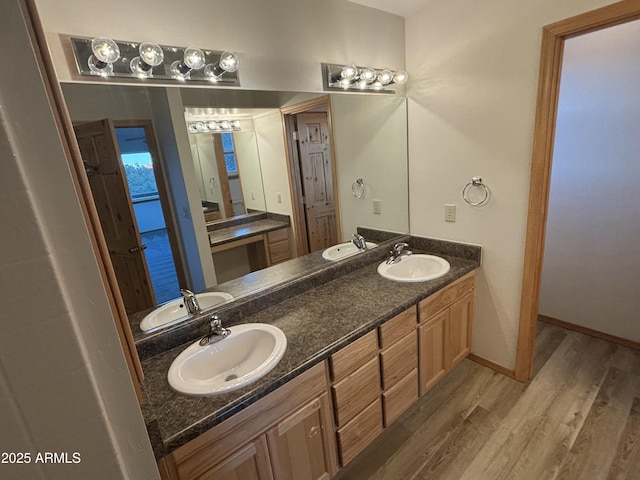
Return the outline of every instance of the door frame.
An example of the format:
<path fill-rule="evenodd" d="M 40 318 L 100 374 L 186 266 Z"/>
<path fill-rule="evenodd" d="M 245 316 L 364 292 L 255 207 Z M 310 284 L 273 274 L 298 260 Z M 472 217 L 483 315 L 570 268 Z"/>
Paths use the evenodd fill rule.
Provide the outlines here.
<path fill-rule="evenodd" d="M 631 21 L 640 19 L 640 0 L 623 0 L 623 1 L 572 17 L 543 27 L 539 79 L 533 145 L 528 214 L 525 249 L 518 340 L 516 357 L 515 378 L 521 381 L 528 381 L 532 375 L 535 335 L 539 304 L 542 268 L 551 176 L 552 161 L 564 44 L 566 39 Z"/>
<path fill-rule="evenodd" d="M 303 200 L 302 187 L 297 141 L 293 138 L 293 133 L 296 129 L 295 116 L 301 113 L 313 113 L 312 111 L 319 108 L 325 108 L 327 116 L 329 135 L 333 189 L 335 206 L 336 230 L 338 241 L 342 238 L 341 229 L 339 193 L 338 189 L 334 135 L 332 123 L 331 102 L 330 94 L 323 96 L 280 109 L 282 118 L 284 139 L 286 147 L 285 151 L 291 196 L 291 202 L 293 214 L 293 230 L 295 238 L 297 256 L 308 254 L 309 252 L 306 223 L 306 218 Z"/>

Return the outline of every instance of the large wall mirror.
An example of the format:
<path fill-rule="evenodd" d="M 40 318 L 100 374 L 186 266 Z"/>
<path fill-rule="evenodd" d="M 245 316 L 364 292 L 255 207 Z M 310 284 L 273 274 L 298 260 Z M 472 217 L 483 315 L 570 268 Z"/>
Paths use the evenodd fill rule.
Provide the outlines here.
<path fill-rule="evenodd" d="M 63 92 L 82 150 L 90 150 L 95 157 L 107 156 L 107 150 L 119 158 L 119 166 L 101 176 L 96 173 L 106 168 L 85 164 L 92 188 L 101 189 L 111 202 L 118 202 L 113 177 L 125 177 L 129 192 L 128 203 L 142 243 L 129 249 L 138 250 L 151 273 L 127 280 L 127 291 L 138 292 L 141 282 L 148 281 L 154 286 L 151 298 L 141 298 L 137 311 L 180 297 L 180 287 L 201 291 L 214 288 L 224 290 L 222 264 L 236 264 L 242 260 L 214 261 L 210 251 L 207 229 L 212 223 L 263 212 L 295 219 L 285 133 L 283 110 L 327 95 L 295 92 L 268 92 L 218 89 L 63 83 Z M 336 189 L 335 194 L 339 216 L 337 243 L 348 241 L 359 226 L 401 233 L 409 232 L 406 98 L 393 95 L 331 94 L 328 124 L 332 136 Z M 219 132 L 197 130 L 192 124 L 225 121 L 236 121 L 236 130 Z M 146 266 L 113 263 L 118 272 L 131 272 Z M 366 193 L 354 195 L 353 186 L 356 179 L 362 179 Z M 102 223 L 105 234 L 120 238 L 123 234 Z M 146 261 L 154 255 L 162 257 L 163 261 Z M 122 219 L 110 219 L 113 226 Z"/>

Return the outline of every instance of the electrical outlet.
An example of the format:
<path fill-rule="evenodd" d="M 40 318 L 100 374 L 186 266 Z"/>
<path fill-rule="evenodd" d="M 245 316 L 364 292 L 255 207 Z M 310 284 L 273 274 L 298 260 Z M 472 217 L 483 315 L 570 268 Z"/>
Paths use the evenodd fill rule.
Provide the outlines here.
<path fill-rule="evenodd" d="M 456 205 L 452 204 L 445 204 L 445 221 L 448 222 L 455 222 L 456 220 Z"/>
<path fill-rule="evenodd" d="M 276 200 L 278 204 L 282 203 L 282 196 L 280 192 L 277 192 L 276 195 Z"/>
<path fill-rule="evenodd" d="M 381 201 L 379 200 L 373 200 L 373 213 L 376 214 L 381 214 Z"/>

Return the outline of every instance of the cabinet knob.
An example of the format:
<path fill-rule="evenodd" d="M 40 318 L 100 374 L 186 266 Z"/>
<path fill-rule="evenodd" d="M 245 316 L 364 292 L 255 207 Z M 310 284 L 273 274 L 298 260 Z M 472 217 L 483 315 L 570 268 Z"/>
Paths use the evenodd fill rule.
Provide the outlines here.
<path fill-rule="evenodd" d="M 314 426 L 309 430 L 308 437 L 311 438 L 317 435 L 321 428 L 320 426 Z"/>

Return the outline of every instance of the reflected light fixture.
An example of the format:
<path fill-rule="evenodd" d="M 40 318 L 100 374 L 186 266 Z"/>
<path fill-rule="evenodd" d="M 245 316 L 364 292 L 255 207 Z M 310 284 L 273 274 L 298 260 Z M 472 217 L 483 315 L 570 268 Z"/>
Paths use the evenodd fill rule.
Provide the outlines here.
<path fill-rule="evenodd" d="M 127 78 L 145 82 L 184 82 L 208 84 L 213 81 L 219 87 L 240 86 L 238 67 L 238 56 L 235 52 L 229 51 L 201 49 L 194 46 L 184 47 L 164 45 L 153 42 L 138 42 L 115 40 L 104 37 L 80 37 L 70 36 L 69 38 L 79 75 Z"/>
<path fill-rule="evenodd" d="M 173 77 L 177 79 L 184 79 L 189 77 L 192 70 L 201 70 L 205 65 L 205 57 L 204 53 L 201 49 L 193 47 L 189 47 L 184 50 L 183 59 L 180 61 L 177 60 L 173 62 L 170 69 Z"/>
<path fill-rule="evenodd" d="M 323 81 L 325 90 L 333 89 L 350 90 L 354 90 L 393 93 L 393 91 L 388 89 L 391 85 L 401 85 L 407 82 L 408 76 L 405 70 L 393 71 L 389 69 L 377 69 L 370 67 L 360 67 L 353 64 L 346 65 L 326 64 L 322 64 L 323 74 Z"/>
<path fill-rule="evenodd" d="M 212 63 L 205 66 L 204 73 L 205 77 L 212 81 L 216 82 L 226 73 L 233 73 L 237 71 L 239 66 L 239 62 L 237 54 L 235 52 L 225 51 L 220 56 L 218 63 Z"/>
<path fill-rule="evenodd" d="M 151 77 L 153 74 L 153 68 L 162 64 L 164 60 L 164 52 L 161 46 L 153 43 L 146 42 L 139 45 L 139 55 L 133 58 L 130 63 L 131 72 L 141 77 Z"/>
<path fill-rule="evenodd" d="M 191 122 L 187 122 L 188 131 L 193 134 L 202 133 L 212 133 L 236 131 L 241 131 L 240 120 L 231 120 L 225 119 L 223 120 L 215 120 Z"/>
<path fill-rule="evenodd" d="M 91 42 L 91 51 L 92 53 L 88 60 L 88 66 L 91 72 L 94 74 L 105 76 L 113 74 L 113 64 L 120 56 L 120 50 L 118 45 L 114 40 L 107 38 L 94 38 Z"/>

